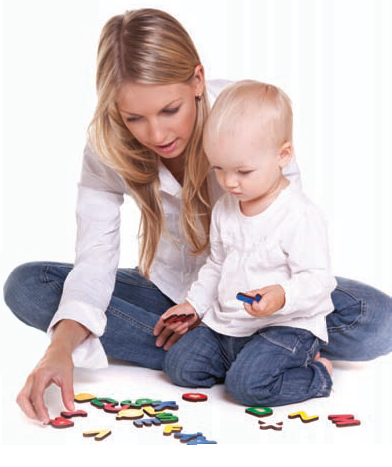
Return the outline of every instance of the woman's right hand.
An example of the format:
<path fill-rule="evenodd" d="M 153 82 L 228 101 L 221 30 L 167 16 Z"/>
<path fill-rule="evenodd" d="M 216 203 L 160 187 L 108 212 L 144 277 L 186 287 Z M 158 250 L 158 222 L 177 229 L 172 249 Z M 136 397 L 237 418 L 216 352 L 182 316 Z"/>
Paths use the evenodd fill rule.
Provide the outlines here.
<path fill-rule="evenodd" d="M 48 424 L 50 420 L 49 412 L 45 404 L 44 397 L 45 390 L 53 383 L 60 387 L 63 402 L 66 409 L 70 411 L 74 410 L 73 375 L 73 369 L 72 352 L 65 350 L 60 346 L 52 343 L 48 348 L 44 356 L 28 377 L 24 386 L 17 397 L 17 403 L 25 414 L 29 417 L 40 421 L 45 424 Z"/>
<path fill-rule="evenodd" d="M 17 403 L 25 414 L 29 417 L 40 421 L 45 424 L 49 423 L 50 419 L 48 410 L 45 404 L 44 397 L 45 390 L 53 383 L 60 387 L 63 403 L 68 411 L 74 411 L 73 370 L 74 368 L 72 356 L 73 351 L 90 333 L 84 326 L 75 321 L 66 319 L 59 322 L 53 330 L 52 340 L 44 356 L 40 361 L 37 366 L 28 377 L 24 386 L 17 397 Z"/>

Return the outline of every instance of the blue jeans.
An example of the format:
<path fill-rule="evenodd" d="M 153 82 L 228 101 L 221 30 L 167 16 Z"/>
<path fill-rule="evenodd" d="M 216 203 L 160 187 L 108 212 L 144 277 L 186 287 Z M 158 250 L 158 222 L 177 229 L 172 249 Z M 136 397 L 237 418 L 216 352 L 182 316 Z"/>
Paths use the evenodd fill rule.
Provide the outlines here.
<path fill-rule="evenodd" d="M 141 277 L 136 269 L 119 269 L 112 298 L 107 311 L 107 329 L 100 339 L 108 356 L 132 362 L 149 368 L 162 369 L 165 351 L 156 347 L 153 329 L 160 315 L 175 304 L 151 282 Z M 347 279 L 337 278 L 338 286 L 332 294 L 335 310 L 327 318 L 329 344 L 321 347 L 321 355 L 333 360 L 365 361 L 387 354 L 392 350 L 392 301 L 391 297 L 367 285 Z M 12 272 L 4 285 L 4 298 L 12 312 L 22 321 L 31 326 L 45 331 L 58 307 L 65 278 L 73 266 L 69 264 L 42 262 L 22 264 Z"/>
<path fill-rule="evenodd" d="M 164 363 L 164 370 L 176 385 L 188 387 L 210 387 L 223 381 L 228 392 L 238 403 L 249 406 L 279 406 L 303 401 L 315 397 L 329 396 L 332 385 L 332 380 L 324 365 L 313 360 L 320 348 L 319 341 L 313 334 L 306 330 L 284 326 L 276 326 L 263 329 L 248 337 L 231 337 L 220 334 L 202 324 L 185 335 L 167 352 Z"/>
<path fill-rule="evenodd" d="M 115 288 L 107 310 L 107 325 L 104 333 L 100 340 L 107 355 L 111 357 L 131 362 L 154 369 L 161 369 L 165 351 L 155 346 L 156 338 L 153 334 L 153 329 L 160 316 L 175 303 L 161 292 L 153 283 L 140 276 L 137 269 L 118 269 L 116 277 Z M 65 279 L 72 268 L 71 264 L 44 262 L 35 262 L 21 265 L 14 270 L 8 278 L 4 286 L 4 295 L 5 301 L 14 314 L 23 322 L 42 331 L 46 331 L 59 304 Z"/>

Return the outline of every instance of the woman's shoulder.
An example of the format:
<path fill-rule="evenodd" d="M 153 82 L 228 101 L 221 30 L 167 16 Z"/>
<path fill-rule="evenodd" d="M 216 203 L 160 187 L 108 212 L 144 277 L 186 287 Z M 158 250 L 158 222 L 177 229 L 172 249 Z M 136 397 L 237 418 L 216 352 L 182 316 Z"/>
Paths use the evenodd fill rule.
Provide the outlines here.
<path fill-rule="evenodd" d="M 80 185 L 83 186 L 101 191 L 106 191 L 119 193 L 123 193 L 127 192 L 127 187 L 122 177 L 114 170 L 105 164 L 103 162 L 95 153 L 89 142 L 87 142 L 84 149 L 82 167 L 82 171 L 80 179 Z"/>

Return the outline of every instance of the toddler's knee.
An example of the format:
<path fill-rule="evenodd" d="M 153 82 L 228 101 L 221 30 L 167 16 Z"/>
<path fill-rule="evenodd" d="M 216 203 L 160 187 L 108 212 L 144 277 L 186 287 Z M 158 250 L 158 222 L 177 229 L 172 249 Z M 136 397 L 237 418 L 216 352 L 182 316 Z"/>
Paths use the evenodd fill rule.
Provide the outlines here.
<path fill-rule="evenodd" d="M 254 381 L 251 377 L 233 372 L 229 371 L 226 376 L 225 385 L 227 392 L 239 403 L 247 407 L 264 406 L 270 405 L 271 401 L 272 389 L 270 385 L 264 385 L 259 381 Z"/>
<path fill-rule="evenodd" d="M 199 387 L 211 387 L 218 381 L 208 370 L 208 364 L 203 360 L 197 360 L 192 352 L 188 347 L 187 342 L 184 338 L 184 341 L 181 340 L 170 349 L 166 354 L 163 366 L 164 371 L 169 377 L 173 383 L 179 386 L 192 388 Z"/>
<path fill-rule="evenodd" d="M 183 350 L 177 350 L 175 345 L 166 353 L 163 366 L 164 371 L 168 376 L 173 383 L 179 386 L 188 387 L 193 387 L 190 375 L 191 375 L 190 366 L 190 361 L 184 354 Z"/>

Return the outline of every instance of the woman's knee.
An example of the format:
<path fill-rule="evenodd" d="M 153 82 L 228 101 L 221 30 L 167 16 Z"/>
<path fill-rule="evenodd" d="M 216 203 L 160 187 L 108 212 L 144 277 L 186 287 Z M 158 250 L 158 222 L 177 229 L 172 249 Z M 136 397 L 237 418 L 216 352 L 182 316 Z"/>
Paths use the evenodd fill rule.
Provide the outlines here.
<path fill-rule="evenodd" d="M 3 287 L 4 301 L 14 313 L 19 309 L 22 301 L 22 297 L 25 292 L 26 288 L 29 288 L 35 280 L 36 271 L 37 267 L 37 263 L 26 263 L 16 267 L 9 275 Z"/>
<path fill-rule="evenodd" d="M 336 311 L 327 316 L 327 321 L 329 337 L 329 344 L 323 348 L 323 355 L 332 359 L 359 361 L 371 360 L 381 355 L 385 355 L 392 351 L 390 335 L 392 331 L 392 298 L 386 294 L 368 285 L 345 278 L 338 278 L 338 286 L 332 295 Z"/>
<path fill-rule="evenodd" d="M 3 287 L 4 301 L 15 315 L 23 322 L 31 326 L 44 330 L 46 330 L 58 306 L 61 297 L 62 289 L 62 283 L 67 274 L 64 271 L 64 279 L 58 278 L 56 288 L 48 284 L 52 281 L 49 276 L 50 270 L 54 270 L 57 263 L 30 262 L 21 265 L 15 268 L 8 277 Z M 69 272 L 70 266 L 63 265 L 65 271 Z"/>

